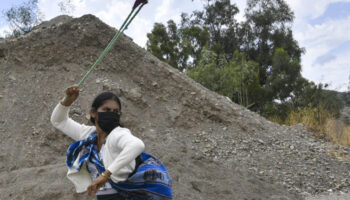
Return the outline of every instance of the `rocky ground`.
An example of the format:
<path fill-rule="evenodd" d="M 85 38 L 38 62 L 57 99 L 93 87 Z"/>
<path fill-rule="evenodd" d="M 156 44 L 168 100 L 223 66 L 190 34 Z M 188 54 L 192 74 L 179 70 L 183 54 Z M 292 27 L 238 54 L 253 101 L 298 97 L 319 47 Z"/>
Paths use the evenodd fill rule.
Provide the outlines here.
<path fill-rule="evenodd" d="M 146 143 L 146 151 L 161 159 L 169 170 L 173 179 L 175 199 L 298 199 L 311 198 L 315 195 L 337 192 L 348 193 L 350 188 L 349 175 L 349 148 L 336 146 L 316 137 L 301 125 L 290 127 L 278 125 L 232 102 L 227 98 L 211 92 L 139 47 L 128 36 L 123 36 L 85 83 L 78 101 L 72 107 L 70 113 L 72 118 L 82 123 L 88 123 L 90 104 L 95 96 L 104 90 L 112 90 L 121 97 L 123 110 L 122 122 Z M 64 155 L 66 148 L 73 141 L 53 128 L 48 119 L 54 107 L 64 96 L 65 88 L 78 82 L 100 54 L 116 31 L 90 14 L 76 19 L 65 16 L 58 17 L 35 28 L 31 33 L 16 39 L 0 39 L 0 138 L 0 199 L 89 199 L 86 194 L 75 194 L 71 184 L 65 177 Z"/>
<path fill-rule="evenodd" d="M 306 200 L 346 200 L 350 199 L 350 195 L 349 193 L 337 192 L 335 193 L 331 193 L 319 195 L 312 196 L 308 196 L 307 195 Z"/>

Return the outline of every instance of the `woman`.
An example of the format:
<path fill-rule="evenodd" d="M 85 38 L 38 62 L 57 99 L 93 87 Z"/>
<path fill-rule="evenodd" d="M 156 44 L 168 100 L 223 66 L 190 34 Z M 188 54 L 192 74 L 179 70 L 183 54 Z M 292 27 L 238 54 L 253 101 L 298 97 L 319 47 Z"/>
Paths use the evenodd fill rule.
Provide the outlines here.
<path fill-rule="evenodd" d="M 73 143 L 69 148 L 67 155 L 67 159 L 68 171 L 67 176 L 75 185 L 77 192 L 83 192 L 87 191 L 90 196 L 96 195 L 98 200 L 109 199 L 117 200 L 118 199 L 126 199 L 121 190 L 118 189 L 118 183 L 122 183 L 128 179 L 131 174 L 135 173 L 136 163 L 136 159 L 143 151 L 145 147 L 143 142 L 139 139 L 131 134 L 130 129 L 120 127 L 121 104 L 119 98 L 114 94 L 110 92 L 104 92 L 97 96 L 93 102 L 90 114 L 90 119 L 94 126 L 89 126 L 77 123 L 68 117 L 70 105 L 79 97 L 79 90 L 77 86 L 73 86 L 66 89 L 66 98 L 57 105 L 52 113 L 51 120 L 53 126 L 78 142 Z"/>

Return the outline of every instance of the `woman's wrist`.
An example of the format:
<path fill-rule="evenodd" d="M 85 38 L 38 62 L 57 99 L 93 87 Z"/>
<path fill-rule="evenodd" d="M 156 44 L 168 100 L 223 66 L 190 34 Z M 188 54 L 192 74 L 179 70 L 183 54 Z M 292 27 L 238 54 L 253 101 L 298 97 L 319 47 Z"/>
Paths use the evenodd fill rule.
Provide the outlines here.
<path fill-rule="evenodd" d="M 107 170 L 100 175 L 106 178 L 109 179 L 112 173 L 108 170 Z"/>
<path fill-rule="evenodd" d="M 73 102 L 65 100 L 63 100 L 62 102 L 61 100 L 61 105 L 68 107 L 69 107 Z"/>

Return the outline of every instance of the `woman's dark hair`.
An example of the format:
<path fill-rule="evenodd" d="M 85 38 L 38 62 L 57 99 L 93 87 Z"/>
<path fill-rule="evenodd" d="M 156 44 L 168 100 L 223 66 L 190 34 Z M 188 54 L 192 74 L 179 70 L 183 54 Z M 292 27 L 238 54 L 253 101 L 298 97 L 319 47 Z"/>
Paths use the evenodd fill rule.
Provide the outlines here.
<path fill-rule="evenodd" d="M 120 100 L 117 95 L 111 92 L 107 91 L 108 92 L 103 92 L 96 97 L 93 102 L 91 108 L 91 110 L 97 112 L 98 108 L 104 104 L 107 100 L 113 100 L 118 103 L 120 113 L 121 111 L 121 104 Z M 94 124 L 95 124 L 95 120 L 94 118 L 90 116 L 90 121 Z"/>

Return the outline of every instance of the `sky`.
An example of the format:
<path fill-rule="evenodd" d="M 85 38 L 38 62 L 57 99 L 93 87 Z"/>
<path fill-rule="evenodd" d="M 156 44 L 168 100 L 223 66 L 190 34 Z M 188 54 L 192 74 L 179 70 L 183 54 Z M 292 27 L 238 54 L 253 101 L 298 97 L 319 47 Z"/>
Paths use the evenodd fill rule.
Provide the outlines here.
<path fill-rule="evenodd" d="M 346 91 L 349 83 L 350 67 L 350 0 L 285 0 L 293 11 L 295 15 L 295 19 L 293 25 L 294 38 L 298 41 L 300 47 L 304 47 L 306 51 L 302 58 L 302 75 L 309 80 L 318 83 L 326 83 L 330 84 L 329 89 L 340 91 Z M 125 33 L 132 38 L 140 46 L 145 48 L 147 40 L 146 34 L 151 32 L 154 22 L 166 23 L 170 18 L 179 23 L 181 12 L 190 13 L 195 10 L 202 10 L 202 0 L 149 0 L 149 4 L 144 7 Z M 134 0 L 70 0 L 75 8 L 68 14 L 75 17 L 79 17 L 85 14 L 93 14 L 109 25 L 118 28 L 122 23 L 131 10 Z M 62 13 L 58 5 L 61 0 L 39 0 L 39 7 L 45 20 L 49 20 Z M 235 19 L 239 20 L 244 20 L 244 12 L 246 5 L 246 0 L 231 0 L 231 2 L 236 4 L 240 10 L 240 12 Z M 0 11 L 2 11 L 27 0 L 1 0 Z M 0 18 L 0 36 L 4 36 L 5 32 L 8 31 L 8 25 L 4 20 L 3 14 Z"/>

